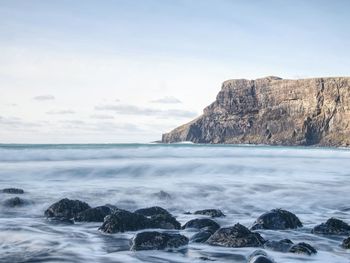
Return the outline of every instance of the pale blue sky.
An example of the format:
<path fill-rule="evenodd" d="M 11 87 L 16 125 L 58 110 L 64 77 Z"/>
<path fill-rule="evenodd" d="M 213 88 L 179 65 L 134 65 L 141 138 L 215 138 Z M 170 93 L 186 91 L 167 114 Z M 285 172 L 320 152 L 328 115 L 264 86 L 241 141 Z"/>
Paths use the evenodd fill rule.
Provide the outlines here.
<path fill-rule="evenodd" d="M 2 142 L 128 142 L 137 141 L 144 142 L 159 139 L 161 133 L 190 120 L 201 112 L 202 108 L 214 100 L 222 81 L 229 78 L 256 78 L 268 75 L 277 75 L 284 78 L 300 78 L 318 76 L 348 76 L 350 67 L 350 1 L 281 1 L 178 0 L 70 1 L 0 0 L 0 7 L 0 109 L 0 137 Z M 33 99 L 39 96 L 52 98 L 44 100 Z"/>

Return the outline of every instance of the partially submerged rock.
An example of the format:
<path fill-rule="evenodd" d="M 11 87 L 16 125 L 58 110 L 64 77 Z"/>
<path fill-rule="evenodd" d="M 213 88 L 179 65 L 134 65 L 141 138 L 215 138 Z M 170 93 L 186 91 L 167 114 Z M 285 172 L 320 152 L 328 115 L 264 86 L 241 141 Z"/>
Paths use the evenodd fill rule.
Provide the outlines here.
<path fill-rule="evenodd" d="M 6 188 L 2 190 L 3 193 L 12 194 L 24 194 L 24 190 L 17 188 Z"/>
<path fill-rule="evenodd" d="M 152 194 L 156 197 L 161 200 L 169 200 L 173 197 L 168 193 L 166 192 L 161 190 L 160 192 L 159 190 L 159 192 Z"/>
<path fill-rule="evenodd" d="M 267 255 L 267 253 L 261 250 L 256 250 L 250 255 L 248 259 L 248 263 L 274 263 L 274 260 Z"/>
<path fill-rule="evenodd" d="M 292 246 L 289 250 L 290 253 L 301 254 L 305 255 L 309 255 L 316 254 L 317 252 L 317 250 L 309 244 L 304 242 L 302 242 L 297 244 L 296 244 Z"/>
<path fill-rule="evenodd" d="M 313 228 L 312 233 L 316 234 L 327 235 L 349 235 L 350 233 L 350 225 L 343 221 L 335 218 L 331 218 L 326 221 L 326 222 L 316 226 Z"/>
<path fill-rule="evenodd" d="M 213 220 L 206 218 L 201 218 L 197 219 L 194 219 L 187 222 L 182 228 L 182 229 L 191 228 L 201 229 L 205 227 L 208 227 L 212 228 L 216 230 L 220 228 L 219 224 L 217 223 Z"/>
<path fill-rule="evenodd" d="M 288 252 L 291 247 L 292 247 L 294 243 L 291 240 L 287 239 L 282 239 L 284 240 L 274 241 L 266 241 L 266 243 L 264 243 L 264 248 L 267 249 L 280 252 Z"/>
<path fill-rule="evenodd" d="M 350 249 L 350 237 L 349 237 L 345 239 L 344 239 L 342 243 L 342 247 L 346 249 Z"/>
<path fill-rule="evenodd" d="M 171 215 L 167 210 L 161 207 L 157 206 L 153 206 L 153 207 L 144 208 L 136 210 L 134 213 L 140 214 L 144 216 L 152 216 L 162 214 L 167 215 Z"/>
<path fill-rule="evenodd" d="M 20 207 L 28 204 L 28 202 L 27 201 L 23 199 L 18 197 L 13 197 L 15 198 L 10 198 L 5 200 L 3 204 L 4 206 L 9 207 Z"/>
<path fill-rule="evenodd" d="M 135 231 L 144 229 L 148 228 L 152 228 L 153 225 L 150 219 L 142 215 L 137 213 L 133 213 L 125 210 L 117 209 L 111 214 L 105 217 L 102 226 L 98 229 L 107 233 L 115 233 L 129 231 Z"/>
<path fill-rule="evenodd" d="M 169 229 L 180 229 L 181 227 L 181 225 L 172 215 L 168 214 L 158 214 L 150 217 L 150 219 L 151 223 L 154 228 Z"/>
<path fill-rule="evenodd" d="M 169 250 L 178 248 L 187 245 L 189 241 L 187 237 L 179 234 L 167 233 L 162 233 L 154 231 L 147 231 L 136 234 L 132 241 L 132 245 L 131 250 Z"/>
<path fill-rule="evenodd" d="M 232 227 L 222 228 L 218 230 L 208 239 L 207 243 L 210 245 L 229 247 L 260 247 L 266 242 L 259 233 L 254 233 L 244 226 L 238 223 Z"/>
<path fill-rule="evenodd" d="M 80 222 L 103 222 L 105 217 L 110 214 L 111 214 L 112 210 L 110 207 L 106 206 L 97 206 L 99 207 L 91 208 L 87 209 L 77 214 L 77 215 L 74 219 L 75 221 Z"/>
<path fill-rule="evenodd" d="M 217 209 L 205 209 L 203 210 L 199 210 L 194 212 L 194 214 L 201 215 L 205 215 L 213 217 L 221 217 L 225 216 L 223 212 L 221 210 Z"/>
<path fill-rule="evenodd" d="M 46 217 L 51 218 L 53 217 L 65 219 L 72 219 L 78 215 L 79 213 L 88 209 L 91 208 L 88 204 L 79 200 L 72 200 L 65 198 L 51 205 L 44 213 Z"/>
<path fill-rule="evenodd" d="M 201 229 L 200 230 L 200 231 L 192 236 L 190 239 L 191 242 L 199 243 L 203 243 L 207 241 L 216 231 L 218 229 L 210 227 L 206 227 Z"/>
<path fill-rule="evenodd" d="M 263 229 L 281 230 L 290 229 L 295 229 L 299 227 L 302 227 L 302 224 L 298 217 L 294 214 L 288 211 L 281 209 L 274 209 L 269 212 L 267 212 L 258 217 L 258 218 L 255 222 L 251 228 L 252 230 Z"/>

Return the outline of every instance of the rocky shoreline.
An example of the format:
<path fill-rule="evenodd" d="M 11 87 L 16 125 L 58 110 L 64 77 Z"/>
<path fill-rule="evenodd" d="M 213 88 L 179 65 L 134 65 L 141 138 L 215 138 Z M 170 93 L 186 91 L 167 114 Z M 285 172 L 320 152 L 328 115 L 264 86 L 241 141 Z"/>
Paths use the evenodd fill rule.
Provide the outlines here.
<path fill-rule="evenodd" d="M 189 214 L 199 217 L 191 220 L 182 225 L 171 213 L 162 207 L 156 206 L 129 211 L 110 205 L 92 207 L 84 201 L 65 198 L 50 205 L 44 212 L 43 216 L 48 223 L 73 225 L 77 223 L 95 222 L 102 223 L 98 229 L 103 234 L 113 234 L 136 231 L 135 235 L 130 241 L 130 251 L 151 250 L 173 251 L 186 250 L 186 246 L 190 243 L 200 243 L 215 247 L 241 248 L 246 247 L 257 248 L 252 254 L 246 258 L 246 262 L 253 263 L 271 263 L 276 261 L 269 255 L 269 251 L 298 254 L 307 256 L 311 256 L 317 253 L 317 247 L 307 242 L 294 242 L 288 238 L 287 233 L 285 238 L 280 240 L 270 240 L 265 237 L 265 231 L 273 230 L 278 231 L 292 230 L 298 231 L 303 229 L 303 224 L 298 216 L 289 211 L 281 209 L 273 209 L 264 213 L 254 220 L 250 228 L 239 223 L 229 226 L 222 226 L 215 220 L 226 216 L 221 210 L 214 208 L 195 211 Z M 350 249 L 350 225 L 340 219 L 330 218 L 325 222 L 314 226 L 310 234 L 328 237 L 342 237 L 345 239 L 338 245 L 344 249 Z M 16 196 L 5 200 L 3 205 L 8 207 L 29 206 L 31 202 Z M 10 195 L 21 195 L 25 193 L 22 189 L 8 188 L 1 191 Z M 181 234 L 181 230 L 189 230 L 195 233 L 189 237 Z M 202 260 L 211 260 L 209 257 Z"/>

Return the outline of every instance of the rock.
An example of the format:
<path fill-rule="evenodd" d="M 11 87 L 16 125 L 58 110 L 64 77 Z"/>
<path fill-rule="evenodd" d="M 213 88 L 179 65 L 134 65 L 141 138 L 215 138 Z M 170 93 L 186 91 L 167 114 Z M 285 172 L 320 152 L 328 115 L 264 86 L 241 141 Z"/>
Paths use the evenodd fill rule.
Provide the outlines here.
<path fill-rule="evenodd" d="M 350 146 L 350 78 L 346 77 L 301 79 L 297 80 L 286 80 L 273 76 L 254 80 L 238 79 L 225 81 L 214 102 L 204 109 L 203 114 L 192 121 L 179 127 L 168 133 L 162 135 L 162 143 L 171 143 L 183 141 L 191 141 L 195 143 L 219 143 L 242 144 L 297 145 L 342 146 Z"/>
<path fill-rule="evenodd" d="M 263 229 L 281 230 L 290 229 L 295 229 L 298 227 L 302 227 L 302 224 L 298 217 L 292 213 L 288 211 L 280 209 L 274 209 L 269 212 L 265 213 L 259 217 L 258 218 L 255 222 L 251 228 L 252 230 Z"/>
<path fill-rule="evenodd" d="M 150 217 L 151 224 L 152 224 L 154 228 L 169 229 L 180 229 L 181 227 L 181 225 L 172 215 L 168 214 L 158 214 Z"/>
<path fill-rule="evenodd" d="M 222 228 L 218 230 L 208 239 L 207 243 L 210 245 L 229 247 L 261 247 L 266 242 L 259 233 L 251 232 L 248 228 L 238 223 L 232 227 Z"/>
<path fill-rule="evenodd" d="M 282 239 L 284 240 L 276 241 L 266 241 L 264 244 L 264 249 L 267 249 L 280 252 L 284 252 L 284 253 L 289 251 L 289 250 L 293 245 L 294 244 L 291 240 L 287 239 Z"/>
<path fill-rule="evenodd" d="M 335 218 L 331 218 L 326 221 L 327 222 L 316 226 L 313 228 L 312 233 L 316 234 L 329 235 L 349 235 L 350 233 L 350 225 L 341 220 Z"/>
<path fill-rule="evenodd" d="M 225 216 L 221 210 L 217 209 L 207 209 L 203 210 L 199 210 L 194 212 L 194 214 L 205 215 L 213 217 L 221 217 Z"/>
<path fill-rule="evenodd" d="M 6 188 L 2 190 L 3 193 L 12 194 L 24 194 L 24 190 L 16 188 Z"/>
<path fill-rule="evenodd" d="M 77 215 L 74 219 L 75 221 L 80 222 L 103 222 L 105 217 L 110 214 L 111 214 L 112 210 L 110 207 L 106 206 L 98 206 L 100 207 L 90 208 L 85 210 L 77 214 Z"/>
<path fill-rule="evenodd" d="M 53 217 L 65 219 L 72 219 L 78 215 L 79 213 L 88 209 L 91 208 L 87 203 L 77 200 L 72 200 L 65 198 L 51 205 L 44 213 L 46 217 Z"/>
<path fill-rule="evenodd" d="M 205 218 L 201 218 L 199 219 L 194 219 L 187 222 L 182 228 L 182 229 L 191 228 L 201 229 L 207 227 L 214 229 L 215 231 L 220 228 L 219 224 L 217 223 L 213 220 Z"/>
<path fill-rule="evenodd" d="M 264 251 L 260 250 L 256 250 L 250 255 L 248 259 L 248 263 L 274 263 L 275 261 L 268 256 Z"/>
<path fill-rule="evenodd" d="M 346 249 L 350 249 L 350 237 L 349 237 L 345 239 L 344 239 L 342 243 L 342 247 Z"/>
<path fill-rule="evenodd" d="M 302 242 L 297 244 L 296 244 L 292 246 L 289 250 L 290 253 L 300 254 L 309 255 L 316 254 L 317 252 L 317 250 L 309 244 Z"/>
<path fill-rule="evenodd" d="M 172 198 L 170 194 L 164 191 L 162 191 L 152 194 L 159 199 L 162 200 L 170 200 Z"/>
<path fill-rule="evenodd" d="M 167 210 L 161 207 L 155 206 L 154 207 L 144 208 L 136 210 L 134 213 L 140 214 L 146 216 L 152 216 L 162 214 L 167 215 L 171 215 Z"/>
<path fill-rule="evenodd" d="M 15 198 L 10 198 L 5 200 L 3 204 L 4 206 L 9 207 L 20 207 L 25 205 L 29 203 L 28 202 L 18 197 L 13 197 Z"/>
<path fill-rule="evenodd" d="M 210 237 L 211 236 L 214 234 L 217 229 L 214 229 L 210 227 L 206 227 L 201 229 L 200 230 L 200 231 L 191 237 L 190 240 L 192 242 L 199 243 L 203 243 L 207 241 Z"/>
<path fill-rule="evenodd" d="M 132 241 L 132 245 L 131 249 L 136 251 L 141 250 L 169 250 L 181 247 L 187 245 L 189 241 L 187 237 L 179 234 L 169 233 L 162 233 L 154 231 L 147 231 L 136 234 Z"/>

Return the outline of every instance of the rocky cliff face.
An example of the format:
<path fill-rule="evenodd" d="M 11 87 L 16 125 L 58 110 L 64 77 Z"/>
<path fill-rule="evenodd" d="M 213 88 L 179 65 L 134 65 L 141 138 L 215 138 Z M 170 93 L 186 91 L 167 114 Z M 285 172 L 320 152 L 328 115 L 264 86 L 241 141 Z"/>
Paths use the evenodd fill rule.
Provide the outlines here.
<path fill-rule="evenodd" d="M 198 118 L 167 133 L 162 135 L 162 141 L 166 143 L 189 141 L 197 143 L 217 143 L 250 144 L 291 145 L 346 146 L 350 146 L 350 78 L 339 77 L 335 78 L 318 78 L 295 80 L 286 80 L 276 77 L 267 77 L 261 79 L 251 80 L 241 79 L 229 80 L 224 82 L 215 102 L 205 108 L 203 114 Z"/>

